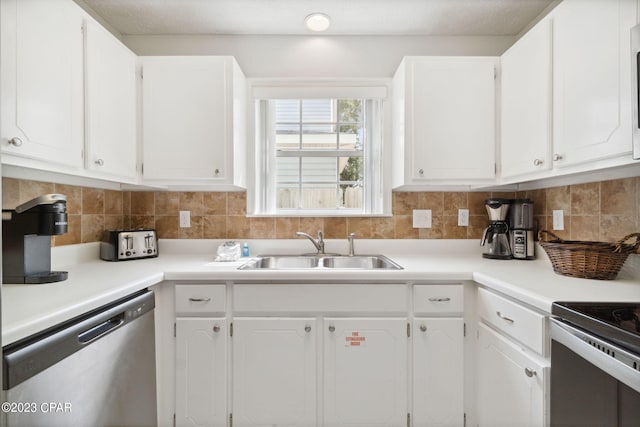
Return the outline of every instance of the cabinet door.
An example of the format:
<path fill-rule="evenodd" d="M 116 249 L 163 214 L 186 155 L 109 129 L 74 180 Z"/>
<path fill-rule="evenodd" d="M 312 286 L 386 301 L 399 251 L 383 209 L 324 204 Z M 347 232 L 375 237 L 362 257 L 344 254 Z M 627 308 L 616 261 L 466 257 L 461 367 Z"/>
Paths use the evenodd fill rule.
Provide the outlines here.
<path fill-rule="evenodd" d="M 225 179 L 225 162 L 231 153 L 227 148 L 232 141 L 232 112 L 228 106 L 232 105 L 230 85 L 233 76 L 228 65 L 230 59 L 222 57 L 177 57 L 147 57 L 142 59 L 142 109 L 144 178 L 180 181 L 189 180 L 206 181 Z"/>
<path fill-rule="evenodd" d="M 545 394 L 549 369 L 548 364 L 525 353 L 521 348 L 489 328 L 483 324 L 479 324 L 478 335 L 477 362 L 477 399 L 478 427 L 511 427 L 515 426 L 524 427 L 542 427 L 548 424 L 548 417 L 546 413 Z"/>
<path fill-rule="evenodd" d="M 307 427 L 316 425 L 316 336 L 316 320 L 311 318 L 235 318 L 233 324 L 233 425 L 237 427 L 281 425 Z"/>
<path fill-rule="evenodd" d="M 222 427 L 226 426 L 227 416 L 227 338 L 228 334 L 225 319 L 203 318 L 177 318 L 176 326 L 176 426 L 199 426 Z"/>
<path fill-rule="evenodd" d="M 1 0 L 0 5 L 1 32 L 0 63 L 2 101 L 1 106 L 2 152 L 57 164 L 81 167 L 83 142 L 83 59 L 82 10 L 70 0 Z"/>
<path fill-rule="evenodd" d="M 399 427 L 407 425 L 407 347 L 408 343 L 406 319 L 379 319 L 357 318 L 349 319 L 327 318 L 324 322 L 324 425 L 333 427 L 358 425 Z"/>
<path fill-rule="evenodd" d="M 94 21 L 88 18 L 86 24 L 86 89 L 85 93 L 86 103 L 86 125 L 87 145 L 86 167 L 97 172 L 128 178 L 135 178 L 137 157 L 136 76 L 136 56 L 112 35 Z"/>
<path fill-rule="evenodd" d="M 463 425 L 464 421 L 463 391 L 464 385 L 463 349 L 464 322 L 462 318 L 424 318 L 413 321 L 413 418 L 415 426 L 446 426 L 455 427 Z"/>
<path fill-rule="evenodd" d="M 630 62 L 630 28 L 636 24 L 637 0 L 565 0 L 553 11 L 554 27 L 554 153 L 562 157 L 555 163 L 560 167 L 631 153 Z"/>
<path fill-rule="evenodd" d="M 551 114 L 552 92 L 551 88 L 552 74 L 552 23 L 549 18 L 538 24 L 513 45 L 501 58 L 501 91 L 502 95 L 501 112 L 501 165 L 502 177 L 506 178 L 551 169 Z"/>
<path fill-rule="evenodd" d="M 412 143 L 413 155 L 406 163 L 412 165 L 412 179 L 451 180 L 493 179 L 495 175 L 495 66 L 496 60 L 492 58 L 420 58 L 412 61 L 408 71 L 407 104 L 407 112 L 411 117 L 407 124 L 412 135 L 408 140 Z"/>

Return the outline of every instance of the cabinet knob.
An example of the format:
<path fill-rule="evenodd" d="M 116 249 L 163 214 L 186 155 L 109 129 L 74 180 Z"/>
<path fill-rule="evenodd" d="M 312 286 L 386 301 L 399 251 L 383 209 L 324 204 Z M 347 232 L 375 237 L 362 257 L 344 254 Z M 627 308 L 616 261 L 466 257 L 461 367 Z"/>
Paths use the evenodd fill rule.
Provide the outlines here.
<path fill-rule="evenodd" d="M 425 176 L 424 175 L 424 169 L 419 169 L 418 172 L 421 177 Z"/>
<path fill-rule="evenodd" d="M 335 327 L 334 325 L 330 325 L 328 328 L 328 329 L 330 332 L 334 332 L 335 331 Z"/>
<path fill-rule="evenodd" d="M 103 166 L 104 164 L 104 160 L 102 159 L 96 159 L 94 163 L 99 166 Z"/>
<path fill-rule="evenodd" d="M 16 137 L 12 138 L 8 141 L 9 144 L 15 146 L 13 147 L 18 147 L 22 146 L 23 143 L 21 139 Z"/>
<path fill-rule="evenodd" d="M 543 161 L 540 159 L 535 158 L 533 162 L 534 166 L 539 166 L 543 164 Z"/>
<path fill-rule="evenodd" d="M 553 155 L 553 161 L 559 161 L 563 159 L 563 156 L 557 153 Z"/>
<path fill-rule="evenodd" d="M 213 331 L 216 333 L 220 332 L 220 326 L 216 325 L 213 327 Z"/>
<path fill-rule="evenodd" d="M 536 375 L 537 375 L 536 371 L 529 368 L 525 368 L 524 371 L 527 376 L 528 377 L 530 378 Z"/>
<path fill-rule="evenodd" d="M 305 328 L 305 332 L 307 333 L 311 332 L 311 327 L 310 325 L 306 325 Z"/>
<path fill-rule="evenodd" d="M 426 325 L 422 324 L 420 326 L 420 331 L 422 332 L 426 332 L 427 330 L 427 329 Z"/>
<path fill-rule="evenodd" d="M 220 171 L 219 169 L 215 169 L 214 172 L 215 176 L 219 176 L 220 175 Z"/>

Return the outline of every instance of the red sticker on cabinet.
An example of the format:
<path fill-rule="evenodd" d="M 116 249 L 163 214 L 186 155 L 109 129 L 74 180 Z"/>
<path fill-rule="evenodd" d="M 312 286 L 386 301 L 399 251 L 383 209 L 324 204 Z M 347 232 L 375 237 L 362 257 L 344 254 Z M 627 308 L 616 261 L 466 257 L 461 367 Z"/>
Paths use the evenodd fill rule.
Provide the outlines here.
<path fill-rule="evenodd" d="M 350 336 L 345 337 L 346 342 L 347 346 L 360 346 L 366 341 L 366 337 L 362 336 L 360 336 L 359 332 L 352 332 Z"/>

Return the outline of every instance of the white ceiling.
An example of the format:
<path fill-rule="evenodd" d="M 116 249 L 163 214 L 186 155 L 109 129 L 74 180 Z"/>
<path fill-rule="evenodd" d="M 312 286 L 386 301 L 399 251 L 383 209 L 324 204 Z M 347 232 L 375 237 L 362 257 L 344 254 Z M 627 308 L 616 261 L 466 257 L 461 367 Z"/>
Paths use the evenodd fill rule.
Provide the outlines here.
<path fill-rule="evenodd" d="M 324 12 L 332 18 L 332 27 L 324 34 L 339 35 L 370 35 L 489 36 L 516 35 L 541 13 L 553 0 L 85 0 L 83 1 L 116 30 L 124 35 L 177 34 L 236 34 L 259 35 L 296 35 L 313 34 L 304 27 L 304 17 L 313 12 Z"/>

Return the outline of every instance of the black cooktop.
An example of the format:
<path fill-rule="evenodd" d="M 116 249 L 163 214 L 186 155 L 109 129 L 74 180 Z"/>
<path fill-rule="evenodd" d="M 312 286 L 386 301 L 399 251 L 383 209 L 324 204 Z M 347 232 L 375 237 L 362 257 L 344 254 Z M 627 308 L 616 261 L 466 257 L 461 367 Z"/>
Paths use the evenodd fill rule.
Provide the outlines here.
<path fill-rule="evenodd" d="M 552 314 L 588 332 L 627 349 L 640 355 L 640 303 L 621 303 L 611 302 L 607 303 L 561 302 L 554 302 L 552 306 Z"/>

